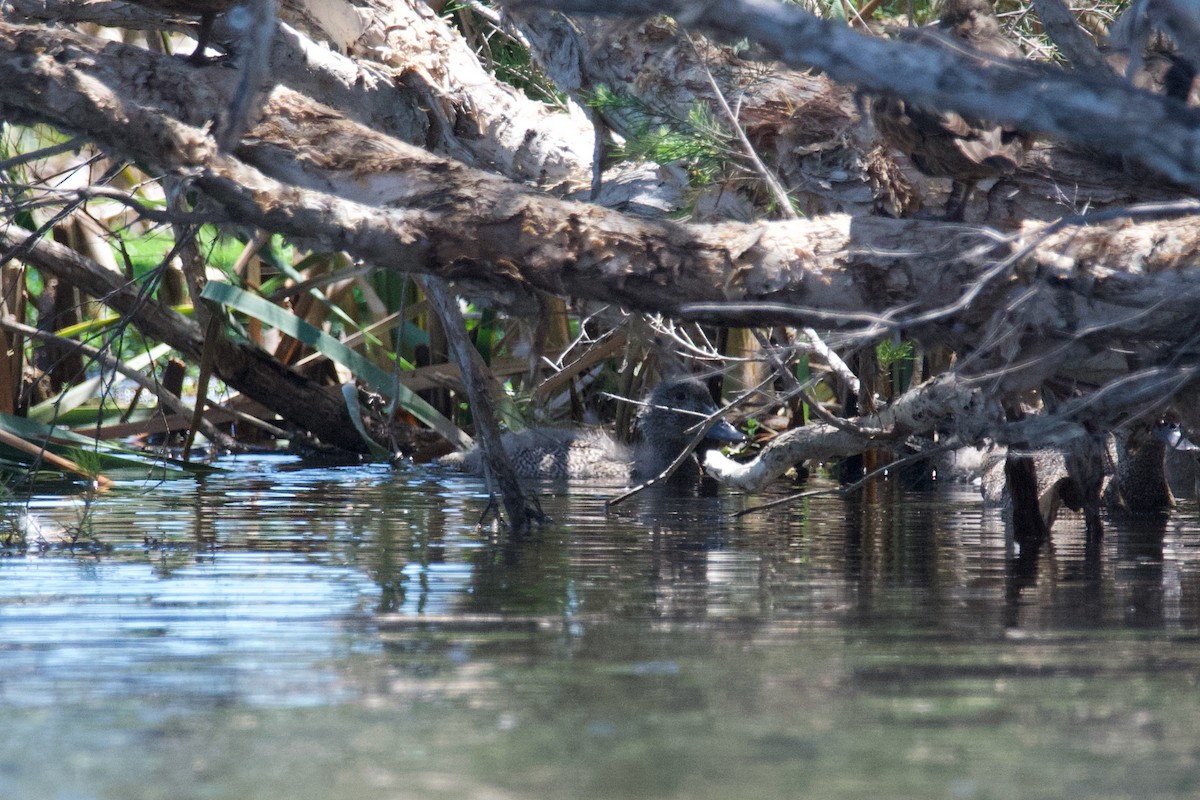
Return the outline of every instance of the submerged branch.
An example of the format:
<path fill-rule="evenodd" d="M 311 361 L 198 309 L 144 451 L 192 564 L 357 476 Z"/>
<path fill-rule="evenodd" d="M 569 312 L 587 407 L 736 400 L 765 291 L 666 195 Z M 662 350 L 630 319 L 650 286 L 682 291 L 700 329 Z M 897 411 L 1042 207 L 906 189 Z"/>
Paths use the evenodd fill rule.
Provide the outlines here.
<path fill-rule="evenodd" d="M 492 502 L 498 489 L 511 528 L 515 534 L 527 534 L 532 523 L 546 521 L 537 499 L 524 491 L 512 462 L 503 446 L 494 402 L 492 397 L 493 383 L 489 370 L 468 335 L 464 318 L 448 286 L 439 278 L 430 278 L 422 282 L 425 293 L 440 319 L 461 370 L 476 428 L 477 444 L 481 451 L 485 475 L 493 493 Z"/>

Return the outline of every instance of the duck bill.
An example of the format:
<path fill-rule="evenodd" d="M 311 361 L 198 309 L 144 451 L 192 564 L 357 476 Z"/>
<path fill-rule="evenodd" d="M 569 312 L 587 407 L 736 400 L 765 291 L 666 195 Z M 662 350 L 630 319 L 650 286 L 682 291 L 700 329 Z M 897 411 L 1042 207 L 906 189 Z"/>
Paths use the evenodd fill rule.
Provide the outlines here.
<path fill-rule="evenodd" d="M 735 428 L 727 421 L 723 419 L 718 419 L 708 431 L 706 435 L 706 439 L 724 442 L 741 442 L 745 441 L 747 437 Z"/>
<path fill-rule="evenodd" d="M 1200 446 L 1190 440 L 1183 432 L 1180 426 L 1176 424 L 1159 424 L 1151 431 L 1154 437 L 1164 442 L 1169 449 L 1185 452 L 1195 453 L 1200 451 Z"/>

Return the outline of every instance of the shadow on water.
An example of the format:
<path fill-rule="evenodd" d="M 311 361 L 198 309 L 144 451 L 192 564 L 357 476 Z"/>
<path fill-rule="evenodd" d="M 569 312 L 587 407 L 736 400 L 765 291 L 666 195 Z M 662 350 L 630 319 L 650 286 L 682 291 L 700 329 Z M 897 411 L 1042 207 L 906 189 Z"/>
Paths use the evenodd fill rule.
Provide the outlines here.
<path fill-rule="evenodd" d="M 1104 541 L 1088 541 L 1081 523 L 1063 520 L 1046 547 L 1017 551 L 998 516 L 982 511 L 973 493 L 951 488 L 911 493 L 878 483 L 851 497 L 819 496 L 743 518 L 732 513 L 763 499 L 722 493 L 640 495 L 610 511 L 605 487 L 549 488 L 542 506 L 556 521 L 517 543 L 473 529 L 487 500 L 478 481 L 432 471 L 353 467 L 291 471 L 284 462 L 254 460 L 196 483 L 122 487 L 89 508 L 88 526 L 103 548 L 6 551 L 0 567 L 0 798 L 357 798 L 688 797 L 939 798 L 1190 797 L 1200 778 L 1200 533 L 1193 507 L 1151 522 L 1110 521 Z M 27 505 L 48 529 L 78 523 L 82 509 L 64 498 L 44 496 Z"/>

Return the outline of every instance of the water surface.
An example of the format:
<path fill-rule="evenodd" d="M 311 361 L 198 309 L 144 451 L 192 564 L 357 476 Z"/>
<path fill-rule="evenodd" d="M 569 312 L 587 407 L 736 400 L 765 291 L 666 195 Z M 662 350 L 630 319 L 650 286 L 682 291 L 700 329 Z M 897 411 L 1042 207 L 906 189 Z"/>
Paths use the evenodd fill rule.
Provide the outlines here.
<path fill-rule="evenodd" d="M 1184 505 L 1170 519 L 1111 525 L 1103 544 L 1087 546 L 1079 524 L 1058 524 L 1053 546 L 1035 554 L 1014 552 L 999 517 L 984 512 L 968 490 L 909 493 L 884 484 L 850 500 L 826 495 L 737 520 L 730 515 L 759 497 L 635 498 L 606 514 L 603 487 L 546 495 L 542 505 L 557 522 L 516 545 L 474 527 L 487 501 L 477 480 L 421 469 L 299 469 L 286 459 L 227 461 L 228 474 L 145 487 L 127 484 L 92 502 L 41 495 L 7 505 L 7 514 L 29 513 L 47 530 L 82 528 L 81 545 L 0 555 L 0 798 L 7 800 L 339 798 L 1192 798 L 1200 785 L 1200 536 L 1194 505 Z"/>

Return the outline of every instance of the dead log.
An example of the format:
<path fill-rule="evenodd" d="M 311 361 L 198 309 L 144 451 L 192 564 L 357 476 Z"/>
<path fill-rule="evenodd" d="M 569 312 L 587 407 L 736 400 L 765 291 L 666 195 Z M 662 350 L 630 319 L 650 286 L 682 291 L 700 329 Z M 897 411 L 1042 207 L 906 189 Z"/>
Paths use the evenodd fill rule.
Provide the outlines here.
<path fill-rule="evenodd" d="M 318 250 L 343 249 L 373 264 L 404 270 L 415 268 L 504 290 L 523 286 L 621 304 L 629 308 L 743 324 L 790 323 L 857 330 L 867 337 L 898 329 L 976 354 L 979 369 L 997 369 L 1036 353 L 1005 387 L 1011 391 L 1037 384 L 1064 364 L 1122 371 L 1129 366 L 1105 351 L 1111 344 L 1187 342 L 1198 323 L 1193 311 L 1200 277 L 1192 267 L 1199 231 L 1187 220 L 1109 221 L 1048 226 L 1030 222 L 1007 236 L 976 227 L 833 215 L 800 221 L 705 225 L 645 221 L 585 204 L 566 202 L 381 136 L 284 89 L 274 93 L 265 122 L 251 131 L 235 159 L 218 153 L 203 128 L 204 108 L 222 103 L 220 78 L 185 80 L 185 65 L 138 50 L 59 31 L 0 25 L 0 75 L 11 88 L 7 106 L 70 130 L 85 130 L 115 155 L 131 157 L 155 169 L 189 175 L 237 221 L 277 232 Z M 51 55 L 57 46 L 81 56 L 61 63 Z"/>

